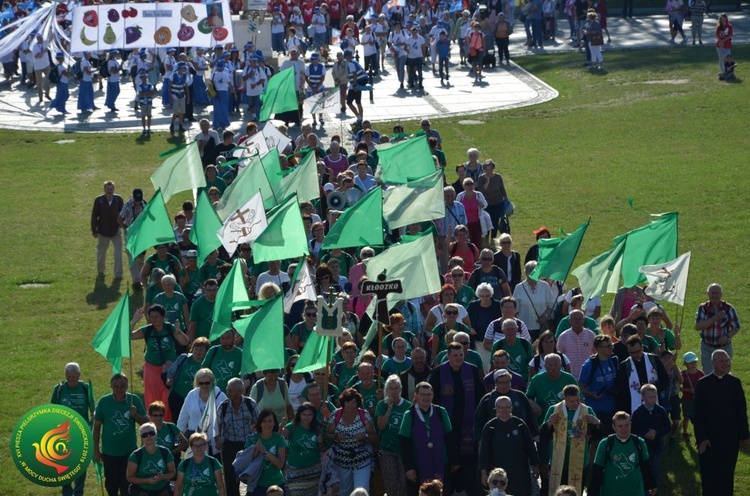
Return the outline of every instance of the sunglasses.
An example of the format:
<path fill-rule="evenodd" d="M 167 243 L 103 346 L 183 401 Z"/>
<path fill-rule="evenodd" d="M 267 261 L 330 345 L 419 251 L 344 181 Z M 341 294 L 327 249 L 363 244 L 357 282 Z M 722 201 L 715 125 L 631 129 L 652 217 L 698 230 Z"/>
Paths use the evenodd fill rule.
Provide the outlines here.
<path fill-rule="evenodd" d="M 505 480 L 493 480 L 491 484 L 494 486 L 500 485 L 504 485 L 503 486 L 507 484 L 507 481 Z"/>
<path fill-rule="evenodd" d="M 451 273 L 452 277 L 456 278 L 460 278 L 464 276 L 464 274 L 462 273 Z"/>
<path fill-rule="evenodd" d="M 491 258 L 481 258 L 481 261 L 487 261 L 491 262 L 494 260 Z"/>
<path fill-rule="evenodd" d="M 198 385 L 201 386 L 210 386 L 211 382 L 209 381 L 201 381 L 203 382 L 198 382 Z"/>
<path fill-rule="evenodd" d="M 157 435 L 155 431 L 146 431 L 141 434 L 141 438 L 143 439 Z"/>
<path fill-rule="evenodd" d="M 458 315 L 458 311 L 449 311 L 445 312 L 446 314 L 447 315 Z"/>
<path fill-rule="evenodd" d="M 317 313 L 306 313 L 305 315 L 308 317 L 316 317 L 317 315 Z"/>

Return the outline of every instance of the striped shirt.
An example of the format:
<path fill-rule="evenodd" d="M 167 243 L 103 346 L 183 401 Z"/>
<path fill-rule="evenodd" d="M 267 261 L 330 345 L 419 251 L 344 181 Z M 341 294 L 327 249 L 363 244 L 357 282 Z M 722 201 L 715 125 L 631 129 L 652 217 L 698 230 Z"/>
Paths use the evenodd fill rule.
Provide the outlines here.
<path fill-rule="evenodd" d="M 728 302 L 721 301 L 718 307 L 714 307 L 708 300 L 698 307 L 695 319 L 696 324 L 705 321 L 709 319 L 719 312 L 723 310 L 726 314 L 724 318 L 716 322 L 710 327 L 700 332 L 701 337 L 706 344 L 713 346 L 719 346 L 718 340 L 721 336 L 728 335 L 734 329 L 740 329 L 740 323 L 735 310 Z"/>
<path fill-rule="evenodd" d="M 581 333 L 576 334 L 571 328 L 562 333 L 558 339 L 557 346 L 558 351 L 564 354 L 570 361 L 570 372 L 576 378 L 578 378 L 583 364 L 595 351 L 593 342 L 596 335 L 591 331 L 584 328 Z"/>

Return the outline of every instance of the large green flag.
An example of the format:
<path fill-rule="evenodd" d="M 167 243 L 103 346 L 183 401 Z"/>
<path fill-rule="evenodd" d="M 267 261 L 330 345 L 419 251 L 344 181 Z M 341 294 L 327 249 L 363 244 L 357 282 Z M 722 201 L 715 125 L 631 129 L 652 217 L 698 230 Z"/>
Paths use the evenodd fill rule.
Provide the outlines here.
<path fill-rule="evenodd" d="M 441 286 L 433 235 L 428 234 L 408 243 L 400 243 L 393 245 L 380 254 L 365 261 L 367 273 L 372 280 L 386 270 L 386 281 L 401 279 L 403 293 L 390 293 L 387 298 L 390 308 L 399 300 L 421 297 L 425 295 L 439 293 Z"/>
<path fill-rule="evenodd" d="M 322 250 L 330 250 L 338 248 L 345 248 L 367 246 L 383 246 L 383 228 L 382 224 L 383 212 L 382 191 L 381 187 L 375 187 L 353 205 L 345 210 L 335 222 L 325 237 L 322 246 Z"/>
<path fill-rule="evenodd" d="M 438 170 L 423 178 L 400 185 L 386 190 L 383 196 L 383 216 L 391 230 L 419 222 L 443 218 L 445 214 L 445 206 L 443 186 L 443 170 Z"/>
<path fill-rule="evenodd" d="M 126 247 L 133 259 L 150 248 L 157 245 L 162 244 L 176 243 L 175 234 L 160 190 L 158 190 L 147 204 L 143 211 L 127 229 L 126 242 Z"/>
<path fill-rule="evenodd" d="M 272 196 L 275 200 L 272 204 L 274 207 L 279 201 L 287 196 L 280 196 L 280 194 L 283 175 L 279 158 L 279 153 L 278 148 L 274 147 L 261 157 L 261 163 L 271 188 Z M 317 168 L 315 183 L 317 184 Z"/>
<path fill-rule="evenodd" d="M 210 334 L 210 340 L 213 341 L 221 337 L 222 334 L 232 327 L 232 314 L 234 310 L 241 309 L 250 308 L 249 299 L 245 284 L 242 265 L 239 258 L 234 261 L 232 268 L 223 281 L 217 293 L 216 300 L 214 306 L 212 320 L 213 321 Z"/>
<path fill-rule="evenodd" d="M 638 270 L 642 266 L 667 262 L 676 258 L 677 246 L 677 212 L 661 214 L 659 219 L 615 238 L 612 248 L 571 272 L 578 278 L 582 292 L 586 298 L 584 305 L 590 299 L 602 295 L 606 292 L 615 293 L 621 285 L 619 276 L 623 277 L 622 287 L 631 287 L 646 280 L 645 276 Z"/>
<path fill-rule="evenodd" d="M 235 211 L 240 208 L 253 196 L 260 190 L 264 199 L 264 207 L 268 209 L 275 206 L 274 195 L 259 156 L 254 155 L 247 166 L 243 168 L 238 176 L 227 188 L 222 195 L 216 208 L 216 212 L 222 222 Z"/>
<path fill-rule="evenodd" d="M 253 243 L 253 258 L 255 263 L 276 260 L 283 260 L 298 257 L 309 254 L 309 249 L 306 235 L 296 195 L 292 195 L 276 208 L 268 212 L 267 216 L 268 226 Z"/>
<path fill-rule="evenodd" d="M 326 367 L 331 361 L 333 345 L 333 337 L 319 334 L 314 331 L 309 337 L 293 371 L 295 373 L 300 373 L 311 372 Z"/>
<path fill-rule="evenodd" d="M 298 110 L 299 106 L 296 92 L 295 69 L 292 67 L 283 70 L 271 77 L 263 93 L 260 97 L 262 105 L 259 120 L 261 122 L 269 120 L 271 115 L 294 110 Z"/>
<path fill-rule="evenodd" d="M 302 202 L 311 201 L 320 197 L 320 191 L 318 183 L 317 166 L 316 157 L 314 152 L 308 152 L 300 163 L 288 174 L 282 179 L 279 185 L 278 198 L 285 198 L 292 194 L 296 193 L 298 202 Z"/>
<path fill-rule="evenodd" d="M 131 356 L 130 341 L 129 294 L 126 292 L 112 312 L 107 318 L 102 326 L 97 332 L 92 343 L 94 350 L 103 356 L 111 363 L 113 374 L 122 372 L 122 358 L 127 358 Z"/>
<path fill-rule="evenodd" d="M 198 248 L 198 254 L 199 266 L 205 259 L 205 258 L 222 244 L 217 232 L 222 226 L 222 224 L 213 208 L 204 188 L 199 194 L 195 211 L 193 225 L 190 231 L 190 239 Z"/>
<path fill-rule="evenodd" d="M 235 321 L 234 325 L 236 330 L 244 338 L 241 373 L 252 373 L 259 370 L 278 369 L 284 369 L 285 363 L 283 292 L 281 292 L 248 317 Z"/>
<path fill-rule="evenodd" d="M 416 138 L 403 141 L 393 144 L 376 145 L 379 166 L 376 174 L 383 182 L 400 184 L 419 179 L 434 173 L 436 169 L 425 134 Z"/>
<path fill-rule="evenodd" d="M 174 194 L 183 191 L 205 187 L 206 183 L 197 140 L 167 157 L 162 164 L 150 177 L 155 190 L 161 190 L 165 204 Z"/>
<path fill-rule="evenodd" d="M 659 219 L 651 222 L 626 234 L 626 243 L 623 258 L 622 267 L 623 287 L 630 287 L 647 281 L 645 275 L 639 271 L 642 265 L 651 265 L 663 263 L 674 260 L 677 256 L 678 242 L 678 212 L 670 212 L 659 215 Z"/>
<path fill-rule="evenodd" d="M 591 220 L 589 220 L 576 228 L 568 237 L 564 238 L 542 239 L 538 240 L 539 251 L 538 264 L 529 277 L 535 280 L 542 278 L 548 278 L 557 281 L 565 281 L 569 274 L 573 263 L 577 255 L 583 238 Z"/>

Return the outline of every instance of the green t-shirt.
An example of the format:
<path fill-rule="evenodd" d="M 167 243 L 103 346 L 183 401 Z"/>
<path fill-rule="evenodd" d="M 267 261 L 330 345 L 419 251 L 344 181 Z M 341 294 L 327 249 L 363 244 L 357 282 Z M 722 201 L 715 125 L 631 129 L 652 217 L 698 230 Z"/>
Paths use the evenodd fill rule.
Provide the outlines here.
<path fill-rule="evenodd" d="M 213 319 L 213 312 L 215 301 L 211 302 L 206 299 L 205 295 L 202 295 L 194 301 L 191 307 L 190 316 L 190 321 L 196 323 L 196 333 L 195 338 L 202 337 L 209 338 Z"/>
<path fill-rule="evenodd" d="M 399 436 L 410 438 L 412 438 L 413 424 L 414 420 L 412 415 L 414 410 L 408 410 L 404 415 L 399 432 Z M 452 430 L 452 426 L 450 418 L 446 410 L 442 407 L 437 405 L 433 405 L 433 414 L 440 414 L 445 434 L 449 434 Z M 445 464 L 447 464 L 449 460 L 447 453 L 448 445 L 444 451 L 444 456 Z M 424 450 L 424 446 L 418 446 L 414 453 L 420 453 Z"/>
<path fill-rule="evenodd" d="M 352 367 L 348 367 L 345 362 L 338 362 L 334 367 L 332 375 L 337 378 L 337 387 L 341 390 L 345 389 L 348 385 L 353 377 L 355 377 L 357 373 L 357 365 L 353 365 Z"/>
<path fill-rule="evenodd" d="M 480 354 L 474 350 L 469 349 L 465 356 L 465 362 L 469 363 L 475 366 L 482 374 L 484 371 L 484 367 L 482 358 Z M 442 350 L 435 359 L 436 363 L 441 364 L 447 361 L 447 350 Z"/>
<path fill-rule="evenodd" d="M 184 287 L 185 295 L 192 298 L 197 293 L 201 286 L 200 287 L 201 282 L 199 276 L 199 270 L 192 270 L 188 272 L 188 268 L 184 268 L 180 270 L 178 280 L 183 281 L 187 277 L 189 281 Z"/>
<path fill-rule="evenodd" d="M 302 347 L 306 343 L 310 336 L 313 332 L 313 330 L 308 330 L 304 322 L 299 322 L 293 326 L 290 332 L 290 336 L 297 336 Z"/>
<path fill-rule="evenodd" d="M 202 362 L 196 362 L 192 357 L 188 357 L 183 363 L 174 382 L 173 389 L 178 395 L 184 399 L 187 395 L 194 387 L 194 380 L 196 372 L 201 368 Z"/>
<path fill-rule="evenodd" d="M 567 434 L 565 458 L 563 469 L 564 474 L 568 469 L 568 465 L 570 445 L 570 439 L 576 435 L 576 427 L 573 420 L 576 410 L 566 410 L 567 414 Z M 587 467 L 589 463 L 589 442 L 587 436 L 584 453 L 584 467 Z M 554 413 L 555 405 L 551 405 L 548 409 L 544 418 L 543 422 L 547 422 L 552 414 Z M 551 459 L 544 462 L 550 464 L 553 451 L 553 441 L 551 438 L 548 452 Z M 590 407 L 587 407 L 588 415 L 595 416 L 594 410 Z M 576 422 L 586 422 L 579 418 Z M 638 492 L 630 494 L 639 494 Z"/>
<path fill-rule="evenodd" d="M 206 181 L 205 191 L 208 192 L 211 187 L 216 187 L 222 195 L 228 186 L 224 180 L 217 176 L 214 181 L 210 182 Z"/>
<path fill-rule="evenodd" d="M 465 283 L 457 293 L 456 298 L 456 302 L 467 308 L 469 304 L 472 300 L 476 299 L 476 295 L 474 290 Z"/>
<path fill-rule="evenodd" d="M 561 376 L 555 381 L 551 381 L 548 376 L 547 372 L 543 372 L 539 373 L 532 378 L 529 383 L 526 394 L 528 398 L 533 400 L 540 406 L 542 413 L 537 419 L 540 424 L 543 419 L 543 415 L 549 408 L 563 400 L 563 388 L 567 385 L 572 384 L 577 385 L 577 382 L 572 374 L 561 370 Z"/>
<path fill-rule="evenodd" d="M 445 337 L 448 331 L 454 330 L 458 332 L 464 332 L 470 335 L 470 328 L 464 324 L 457 321 L 455 325 L 451 328 L 447 328 L 447 324 L 443 323 L 437 325 L 432 329 L 433 339 L 438 336 L 439 340 L 439 351 L 447 350 L 447 344 L 445 340 Z"/>
<path fill-rule="evenodd" d="M 283 386 L 284 390 L 282 392 L 282 383 L 278 381 L 273 393 L 265 386 L 265 381 L 258 381 L 253 386 L 250 392 L 250 397 L 257 402 L 258 411 L 268 408 L 274 411 L 280 423 L 287 414 L 286 407 L 290 402 L 288 391 L 288 386 Z M 259 396 L 259 388 L 262 388 L 263 394 Z"/>
<path fill-rule="evenodd" d="M 202 283 L 211 278 L 218 279 L 220 272 L 219 268 L 227 263 L 221 259 L 217 259 L 216 263 L 212 266 L 207 260 L 200 266 L 199 271 L 199 281 Z"/>
<path fill-rule="evenodd" d="M 399 362 L 394 356 L 390 358 L 386 359 L 382 366 L 383 376 L 387 376 L 393 374 L 400 374 L 406 370 L 411 367 L 411 360 L 407 356 L 403 362 Z"/>
<path fill-rule="evenodd" d="M 163 422 L 163 426 L 161 429 L 157 429 L 157 444 L 170 450 L 171 453 L 179 443 L 179 428 L 174 423 L 168 422 Z"/>
<path fill-rule="evenodd" d="M 170 323 L 164 322 L 162 330 L 158 331 L 151 325 L 144 326 L 139 329 L 143 334 L 146 344 L 144 359 L 149 364 L 158 366 L 162 365 L 168 361 L 174 361 L 177 357 L 175 340 L 173 335 L 176 329 Z"/>
<path fill-rule="evenodd" d="M 393 333 L 390 333 L 384 337 L 381 344 L 382 353 L 386 354 L 391 357 L 394 355 L 394 351 L 392 345 L 394 338 Z M 406 356 L 410 356 L 413 346 L 413 342 L 416 337 L 411 331 L 404 330 L 401 337 L 406 341 Z"/>
<path fill-rule="evenodd" d="M 71 408 L 81 415 L 87 422 L 89 418 L 89 409 L 88 386 L 79 381 L 75 388 L 70 388 L 66 382 L 59 384 L 54 388 L 51 400 L 51 403 L 66 406 Z"/>
<path fill-rule="evenodd" d="M 653 340 L 661 346 L 666 345 L 665 350 L 675 351 L 675 336 L 672 330 L 663 327 L 664 335 L 664 342 L 660 342 L 659 338 L 653 336 L 649 333 L 649 329 L 647 329 L 645 335 L 647 338 L 651 338 L 649 341 L 650 345 L 653 346 Z M 654 347 L 653 349 L 648 352 L 653 352 Z"/>
<path fill-rule="evenodd" d="M 378 387 L 377 382 L 377 377 L 373 379 L 372 386 L 368 389 L 364 388 L 361 382 L 358 381 L 354 384 L 350 386 L 354 388 L 362 395 L 363 402 L 362 408 L 373 414 L 378 401 L 377 394 Z"/>
<path fill-rule="evenodd" d="M 181 265 L 178 258 L 168 252 L 164 260 L 159 260 L 158 254 L 154 253 L 147 258 L 145 263 L 150 265 L 152 271 L 156 268 L 162 269 L 165 273 L 177 276 L 178 272 L 177 268 Z"/>
<path fill-rule="evenodd" d="M 640 456 L 636 445 L 632 438 L 623 442 L 616 437 L 612 446 L 609 459 L 605 461 L 606 445 L 608 440 L 605 436 L 599 443 L 596 451 L 594 464 L 604 468 L 604 472 L 601 490 L 601 494 L 609 496 L 628 496 L 644 493 L 642 474 L 639 465 L 639 459 L 642 455 L 641 463 L 646 462 L 649 457 L 647 447 L 644 440 L 638 436 L 635 441 L 641 444 Z M 654 474 L 656 478 L 660 474 Z"/>
<path fill-rule="evenodd" d="M 566 316 L 561 319 L 556 329 L 555 336 L 557 338 L 565 331 L 571 328 L 571 326 L 569 323 L 569 316 Z M 596 320 L 590 317 L 585 317 L 584 328 L 589 329 L 597 335 L 601 334 L 596 321 Z"/>
<path fill-rule="evenodd" d="M 183 493 L 176 496 L 218 496 L 219 493 L 214 472 L 222 468 L 222 464 L 215 458 L 206 455 L 200 464 L 196 464 L 193 458 L 189 458 L 182 461 L 176 469 L 184 474 L 184 480 Z"/>
<path fill-rule="evenodd" d="M 529 378 L 528 364 L 534 356 L 533 348 L 529 342 L 519 336 L 516 340 L 515 344 L 511 346 L 503 339 L 497 341 L 493 344 L 490 356 L 494 355 L 495 351 L 502 349 L 508 352 L 510 359 L 509 369 L 523 376 L 524 382 L 528 382 Z"/>
<path fill-rule="evenodd" d="M 156 452 L 152 454 L 148 453 L 145 448 L 138 449 L 142 453 L 140 463 L 137 458 L 137 451 L 130 454 L 128 461 L 137 464 L 137 468 L 135 476 L 139 478 L 151 478 L 156 475 L 168 473 L 167 466 L 169 462 L 174 462 L 174 456 L 167 450 L 166 460 L 158 446 Z M 163 480 L 155 484 L 142 485 L 137 486 L 143 491 L 157 493 L 169 485 L 169 481 Z"/>
<path fill-rule="evenodd" d="M 268 487 L 272 485 L 283 485 L 285 480 L 282 471 L 275 466 L 266 458 L 264 458 L 262 471 L 258 481 L 258 485 L 264 487 Z M 265 449 L 277 458 L 281 449 L 287 449 L 287 445 L 286 441 L 282 435 L 278 433 L 273 433 L 269 439 L 261 439 L 261 442 Z M 247 437 L 244 447 L 246 449 L 256 444 L 259 438 L 259 433 L 253 433 Z"/>
<path fill-rule="evenodd" d="M 171 298 L 167 297 L 164 292 L 158 294 L 154 299 L 153 304 L 159 304 L 165 307 L 166 313 L 165 320 L 174 325 L 178 320 L 180 323 L 180 327 L 181 331 L 186 332 L 188 323 L 184 321 L 183 307 L 188 304 L 187 298 L 181 293 L 175 291 Z"/>
<path fill-rule="evenodd" d="M 141 398 L 127 392 L 124 401 L 116 401 L 112 394 L 104 395 L 96 405 L 95 414 L 95 420 L 102 423 L 101 432 L 101 453 L 113 456 L 125 456 L 137 449 L 135 429 L 136 421 L 130 414 L 131 399 L 139 415 L 146 416 L 146 412 Z"/>
<path fill-rule="evenodd" d="M 157 295 L 163 292 L 163 290 L 158 284 L 154 284 L 147 287 L 146 292 L 144 298 L 145 303 L 153 304 L 155 299 Z M 183 290 L 179 284 L 175 284 L 174 291 L 184 294 Z"/>
<path fill-rule="evenodd" d="M 289 452 L 287 461 L 289 466 L 299 469 L 308 468 L 320 463 L 320 454 L 317 440 L 322 431 L 320 428 L 317 433 L 290 422 L 285 427 L 286 431 L 290 433 L 290 438 L 288 442 L 289 448 Z"/>
<path fill-rule="evenodd" d="M 242 349 L 238 347 L 234 346 L 228 351 L 224 350 L 221 345 L 215 345 L 210 348 L 207 353 L 201 366 L 203 368 L 210 368 L 214 374 L 216 381 L 216 385 L 222 392 L 226 392 L 226 386 L 228 381 L 232 378 L 239 377 L 242 363 Z"/>
<path fill-rule="evenodd" d="M 388 406 L 385 400 L 379 401 L 375 409 L 374 420 L 375 428 L 380 436 L 379 445 L 379 449 L 388 452 L 399 455 L 401 454 L 399 443 L 399 431 L 405 414 L 412 405 L 409 401 L 402 399 L 400 403 L 392 408 L 386 428 L 382 430 L 378 428 L 378 418 L 382 417 L 386 414 Z"/>

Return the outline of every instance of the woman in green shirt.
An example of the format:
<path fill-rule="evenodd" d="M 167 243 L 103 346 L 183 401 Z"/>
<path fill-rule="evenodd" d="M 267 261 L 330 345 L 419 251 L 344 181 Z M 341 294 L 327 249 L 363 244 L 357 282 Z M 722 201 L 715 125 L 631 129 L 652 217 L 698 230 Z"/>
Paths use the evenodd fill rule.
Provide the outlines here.
<path fill-rule="evenodd" d="M 289 456 L 285 474 L 287 485 L 285 494 L 293 496 L 305 496 L 316 493 L 321 474 L 321 466 L 320 461 L 321 453 L 325 448 L 323 436 L 316 418 L 316 409 L 311 403 L 305 402 L 297 410 L 294 420 L 286 425 L 283 432 L 287 440 L 289 448 Z"/>
<path fill-rule="evenodd" d="M 375 422 L 377 431 L 380 436 L 378 447 L 382 472 L 386 493 L 390 496 L 406 496 L 406 480 L 399 442 L 399 431 L 405 412 L 411 407 L 411 403 L 401 397 L 402 385 L 398 375 L 390 375 L 387 379 L 385 385 L 385 399 L 380 401 L 376 406 L 375 413 Z"/>
<path fill-rule="evenodd" d="M 131 485 L 130 495 L 169 496 L 169 481 L 175 477 L 176 473 L 173 456 L 169 450 L 157 445 L 157 432 L 156 427 L 153 423 L 147 422 L 140 426 L 139 432 L 143 446 L 135 451 L 129 456 L 126 475 L 127 480 Z"/>
<path fill-rule="evenodd" d="M 256 488 L 252 493 L 248 493 L 248 496 L 265 496 L 269 486 L 277 485 L 284 488 L 284 476 L 282 471 L 286 462 L 287 454 L 287 443 L 283 436 L 278 433 L 279 425 L 276 415 L 273 410 L 266 408 L 261 411 L 254 427 L 256 432 L 248 436 L 243 449 L 254 448 L 254 456 L 262 456 L 263 464 Z"/>
<path fill-rule="evenodd" d="M 206 433 L 194 433 L 190 436 L 189 445 L 194 456 L 181 462 L 177 470 L 177 478 L 175 483 L 174 494 L 178 496 L 226 496 L 226 490 L 222 473 L 222 464 L 215 458 L 207 455 L 208 445 Z"/>

